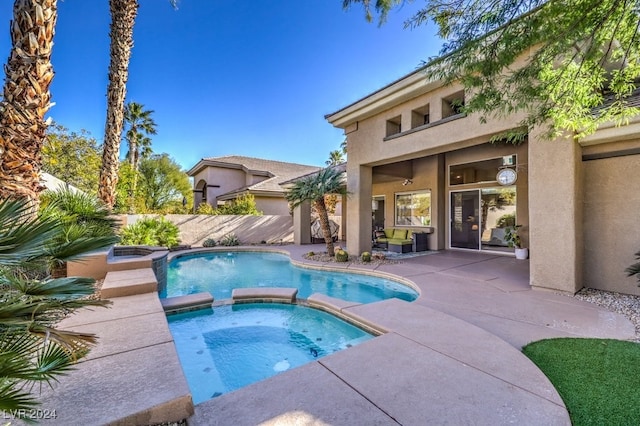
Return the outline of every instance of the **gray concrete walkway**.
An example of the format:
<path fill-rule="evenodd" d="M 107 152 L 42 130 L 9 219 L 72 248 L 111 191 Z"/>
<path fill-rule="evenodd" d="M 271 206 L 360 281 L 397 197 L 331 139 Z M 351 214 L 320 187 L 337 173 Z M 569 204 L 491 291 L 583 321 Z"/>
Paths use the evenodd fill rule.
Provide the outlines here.
<path fill-rule="evenodd" d="M 562 425 L 571 424 L 563 402 L 547 379 L 520 351 L 523 345 L 543 338 L 564 336 L 627 339 L 634 338 L 634 328 L 626 318 L 563 295 L 529 289 L 528 280 L 528 262 L 504 256 L 448 251 L 404 260 L 400 263 L 371 266 L 352 264 L 338 266 L 348 270 L 374 270 L 410 279 L 421 290 L 421 296 L 416 302 L 408 303 L 394 299 L 372 304 L 343 308 L 344 312 L 389 330 L 387 334 L 355 347 L 234 392 L 197 405 L 189 423 L 194 425 L 319 424 L 343 425 L 364 424 L 401 424 L 405 425 L 452 424 L 497 425 L 501 424 Z M 293 262 L 308 263 L 301 255 L 310 251 L 322 252 L 323 246 L 287 246 Z"/>
<path fill-rule="evenodd" d="M 293 246 L 273 247 L 289 253 L 294 263 L 306 263 L 312 266 L 392 274 L 411 281 L 422 292 L 417 301 L 410 303 L 394 299 L 366 305 L 337 304 L 334 309 L 390 332 L 352 348 L 195 406 L 195 414 L 188 418 L 189 425 L 378 425 L 470 424 L 569 425 L 569 418 L 562 402 L 549 380 L 519 351 L 524 344 L 544 338 L 561 336 L 633 339 L 634 328 L 626 318 L 566 296 L 528 288 L 528 262 L 502 256 L 450 251 L 405 259 L 402 263 L 378 265 L 337 264 L 324 265 L 302 259 L 307 251 L 324 251 L 324 246 Z M 114 297 L 112 309 L 85 310 L 65 320 L 63 328 L 97 333 L 99 344 L 79 367 L 42 395 L 43 409 L 55 410 L 59 418 L 44 420 L 41 424 L 81 425 L 108 424 L 150 424 L 189 416 L 194 409 L 157 292 Z"/>

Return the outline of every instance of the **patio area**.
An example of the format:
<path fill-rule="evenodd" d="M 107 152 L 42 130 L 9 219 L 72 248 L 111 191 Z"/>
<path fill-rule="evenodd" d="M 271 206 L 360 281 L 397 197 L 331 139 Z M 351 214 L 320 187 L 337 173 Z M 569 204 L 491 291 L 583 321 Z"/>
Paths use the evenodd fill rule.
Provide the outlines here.
<path fill-rule="evenodd" d="M 598 337 L 629 339 L 635 337 L 634 327 L 625 317 L 563 295 L 530 289 L 528 282 L 528 262 L 505 256 L 456 251 L 446 251 L 402 258 L 401 263 L 374 265 L 326 263 L 326 267 L 350 270 L 366 269 L 411 279 L 419 288 L 422 296 L 413 303 L 392 300 L 346 308 L 349 312 L 392 331 L 374 340 L 240 390 L 197 405 L 189 423 L 194 425 L 315 424 L 389 424 L 417 425 L 428 424 L 571 424 L 564 404 L 546 378 L 520 351 L 522 346 L 532 341 L 552 337 Z M 324 245 L 312 246 L 287 246 L 293 262 L 305 264 L 304 253 L 324 251 Z"/>
<path fill-rule="evenodd" d="M 272 247 L 289 253 L 293 263 L 349 270 L 365 270 L 396 275 L 412 281 L 421 290 L 421 296 L 413 303 L 393 299 L 365 305 L 349 304 L 335 309 L 390 331 L 380 337 L 239 390 L 196 405 L 195 412 L 188 420 L 190 425 L 373 424 L 419 425 L 433 423 L 470 424 L 571 424 L 564 405 L 549 380 L 519 351 L 523 345 L 539 339 L 562 336 L 631 339 L 635 337 L 634 327 L 625 317 L 564 295 L 530 289 L 528 283 L 528 262 L 505 256 L 456 251 L 445 251 L 402 259 L 401 263 L 377 264 L 322 264 L 305 260 L 304 253 L 324 251 L 324 245 Z M 62 378 L 54 391 L 45 390 L 43 408 L 57 409 L 58 419 L 43 420 L 41 424 L 141 424 L 157 422 L 163 411 L 179 409 L 189 412 L 188 388 L 176 363 L 175 350 L 156 293 L 114 298 L 114 308 L 106 312 L 96 311 L 83 312 L 65 321 L 68 327 L 94 331 L 102 338 L 89 359 L 80 363 L 78 371 Z M 145 339 L 134 341 L 127 340 L 137 329 Z"/>

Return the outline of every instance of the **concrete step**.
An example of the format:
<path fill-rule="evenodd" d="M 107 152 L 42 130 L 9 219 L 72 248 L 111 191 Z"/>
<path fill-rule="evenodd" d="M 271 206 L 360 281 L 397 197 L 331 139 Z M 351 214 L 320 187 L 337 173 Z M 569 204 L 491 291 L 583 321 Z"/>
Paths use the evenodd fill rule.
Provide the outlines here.
<path fill-rule="evenodd" d="M 259 287 L 258 287 L 253 288 L 237 288 L 232 290 L 232 299 L 236 302 L 256 302 L 260 301 L 265 302 L 278 302 L 293 303 L 295 302 L 298 289 L 296 288 Z"/>
<path fill-rule="evenodd" d="M 215 298 L 208 292 L 199 293 L 186 295 L 161 299 L 162 306 L 165 312 L 176 312 L 208 307 L 210 308 Z"/>
<path fill-rule="evenodd" d="M 154 292 L 158 292 L 158 283 L 152 268 L 137 269 L 120 271 L 113 271 L 107 273 L 101 289 L 101 298 L 106 299 Z"/>

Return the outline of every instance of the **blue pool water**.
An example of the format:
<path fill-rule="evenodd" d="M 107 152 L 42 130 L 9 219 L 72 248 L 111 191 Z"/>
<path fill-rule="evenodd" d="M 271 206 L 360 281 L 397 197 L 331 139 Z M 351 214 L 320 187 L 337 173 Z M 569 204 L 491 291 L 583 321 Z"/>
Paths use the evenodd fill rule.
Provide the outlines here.
<path fill-rule="evenodd" d="M 263 303 L 231 305 L 167 316 L 169 325 L 195 404 L 256 382 L 346 348 L 356 345 L 372 338 L 372 335 L 330 314 L 316 309 L 294 305 Z"/>
<path fill-rule="evenodd" d="M 172 297 L 203 292 L 210 292 L 216 300 L 230 299 L 234 288 L 261 287 L 287 287 L 298 288 L 298 297 L 307 298 L 314 293 L 320 293 L 340 299 L 362 303 L 369 303 L 395 297 L 407 301 L 414 301 L 419 294 L 410 287 L 391 280 L 355 273 L 320 271 L 296 267 L 291 264 L 288 257 L 282 254 L 262 252 L 210 252 L 183 256 L 173 260 L 168 264 L 167 290 L 161 293 L 160 297 Z"/>

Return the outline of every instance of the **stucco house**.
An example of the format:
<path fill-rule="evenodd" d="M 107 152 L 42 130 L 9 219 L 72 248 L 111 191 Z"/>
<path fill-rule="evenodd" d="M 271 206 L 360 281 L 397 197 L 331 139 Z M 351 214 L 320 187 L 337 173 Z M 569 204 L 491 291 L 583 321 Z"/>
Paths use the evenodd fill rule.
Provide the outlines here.
<path fill-rule="evenodd" d="M 319 170 L 321 167 L 234 155 L 221 157 L 203 158 L 187 172 L 194 182 L 194 203 L 196 207 L 202 203 L 207 203 L 215 207 L 245 194 L 252 194 L 255 198 L 257 209 L 261 211 L 266 215 L 289 215 L 289 205 L 284 196 L 285 191 L 280 184 L 293 178 Z"/>
<path fill-rule="evenodd" d="M 347 140 L 347 189 L 350 194 L 343 206 L 348 251 L 355 254 L 372 249 L 372 227 L 403 227 L 418 231 L 433 228 L 428 244 L 431 250 L 469 250 L 513 257 L 513 251 L 504 241 L 505 226 L 519 223 L 524 245 L 529 248 L 530 284 L 534 287 L 573 293 L 585 287 L 635 294 L 640 294 L 635 278 L 626 276 L 625 269 L 634 262 L 634 255 L 640 248 L 640 228 L 638 224 L 640 173 L 640 116 L 624 127 L 603 126 L 594 134 L 576 143 L 573 139 L 541 140 L 542 129 L 530 128 L 526 142 L 519 145 L 489 143 L 492 136 L 515 128 L 522 117 L 495 118 L 481 124 L 478 116 L 461 114 L 455 106 L 464 101 L 463 87 L 428 80 L 420 69 L 327 116 L 328 123 L 344 130 Z"/>

